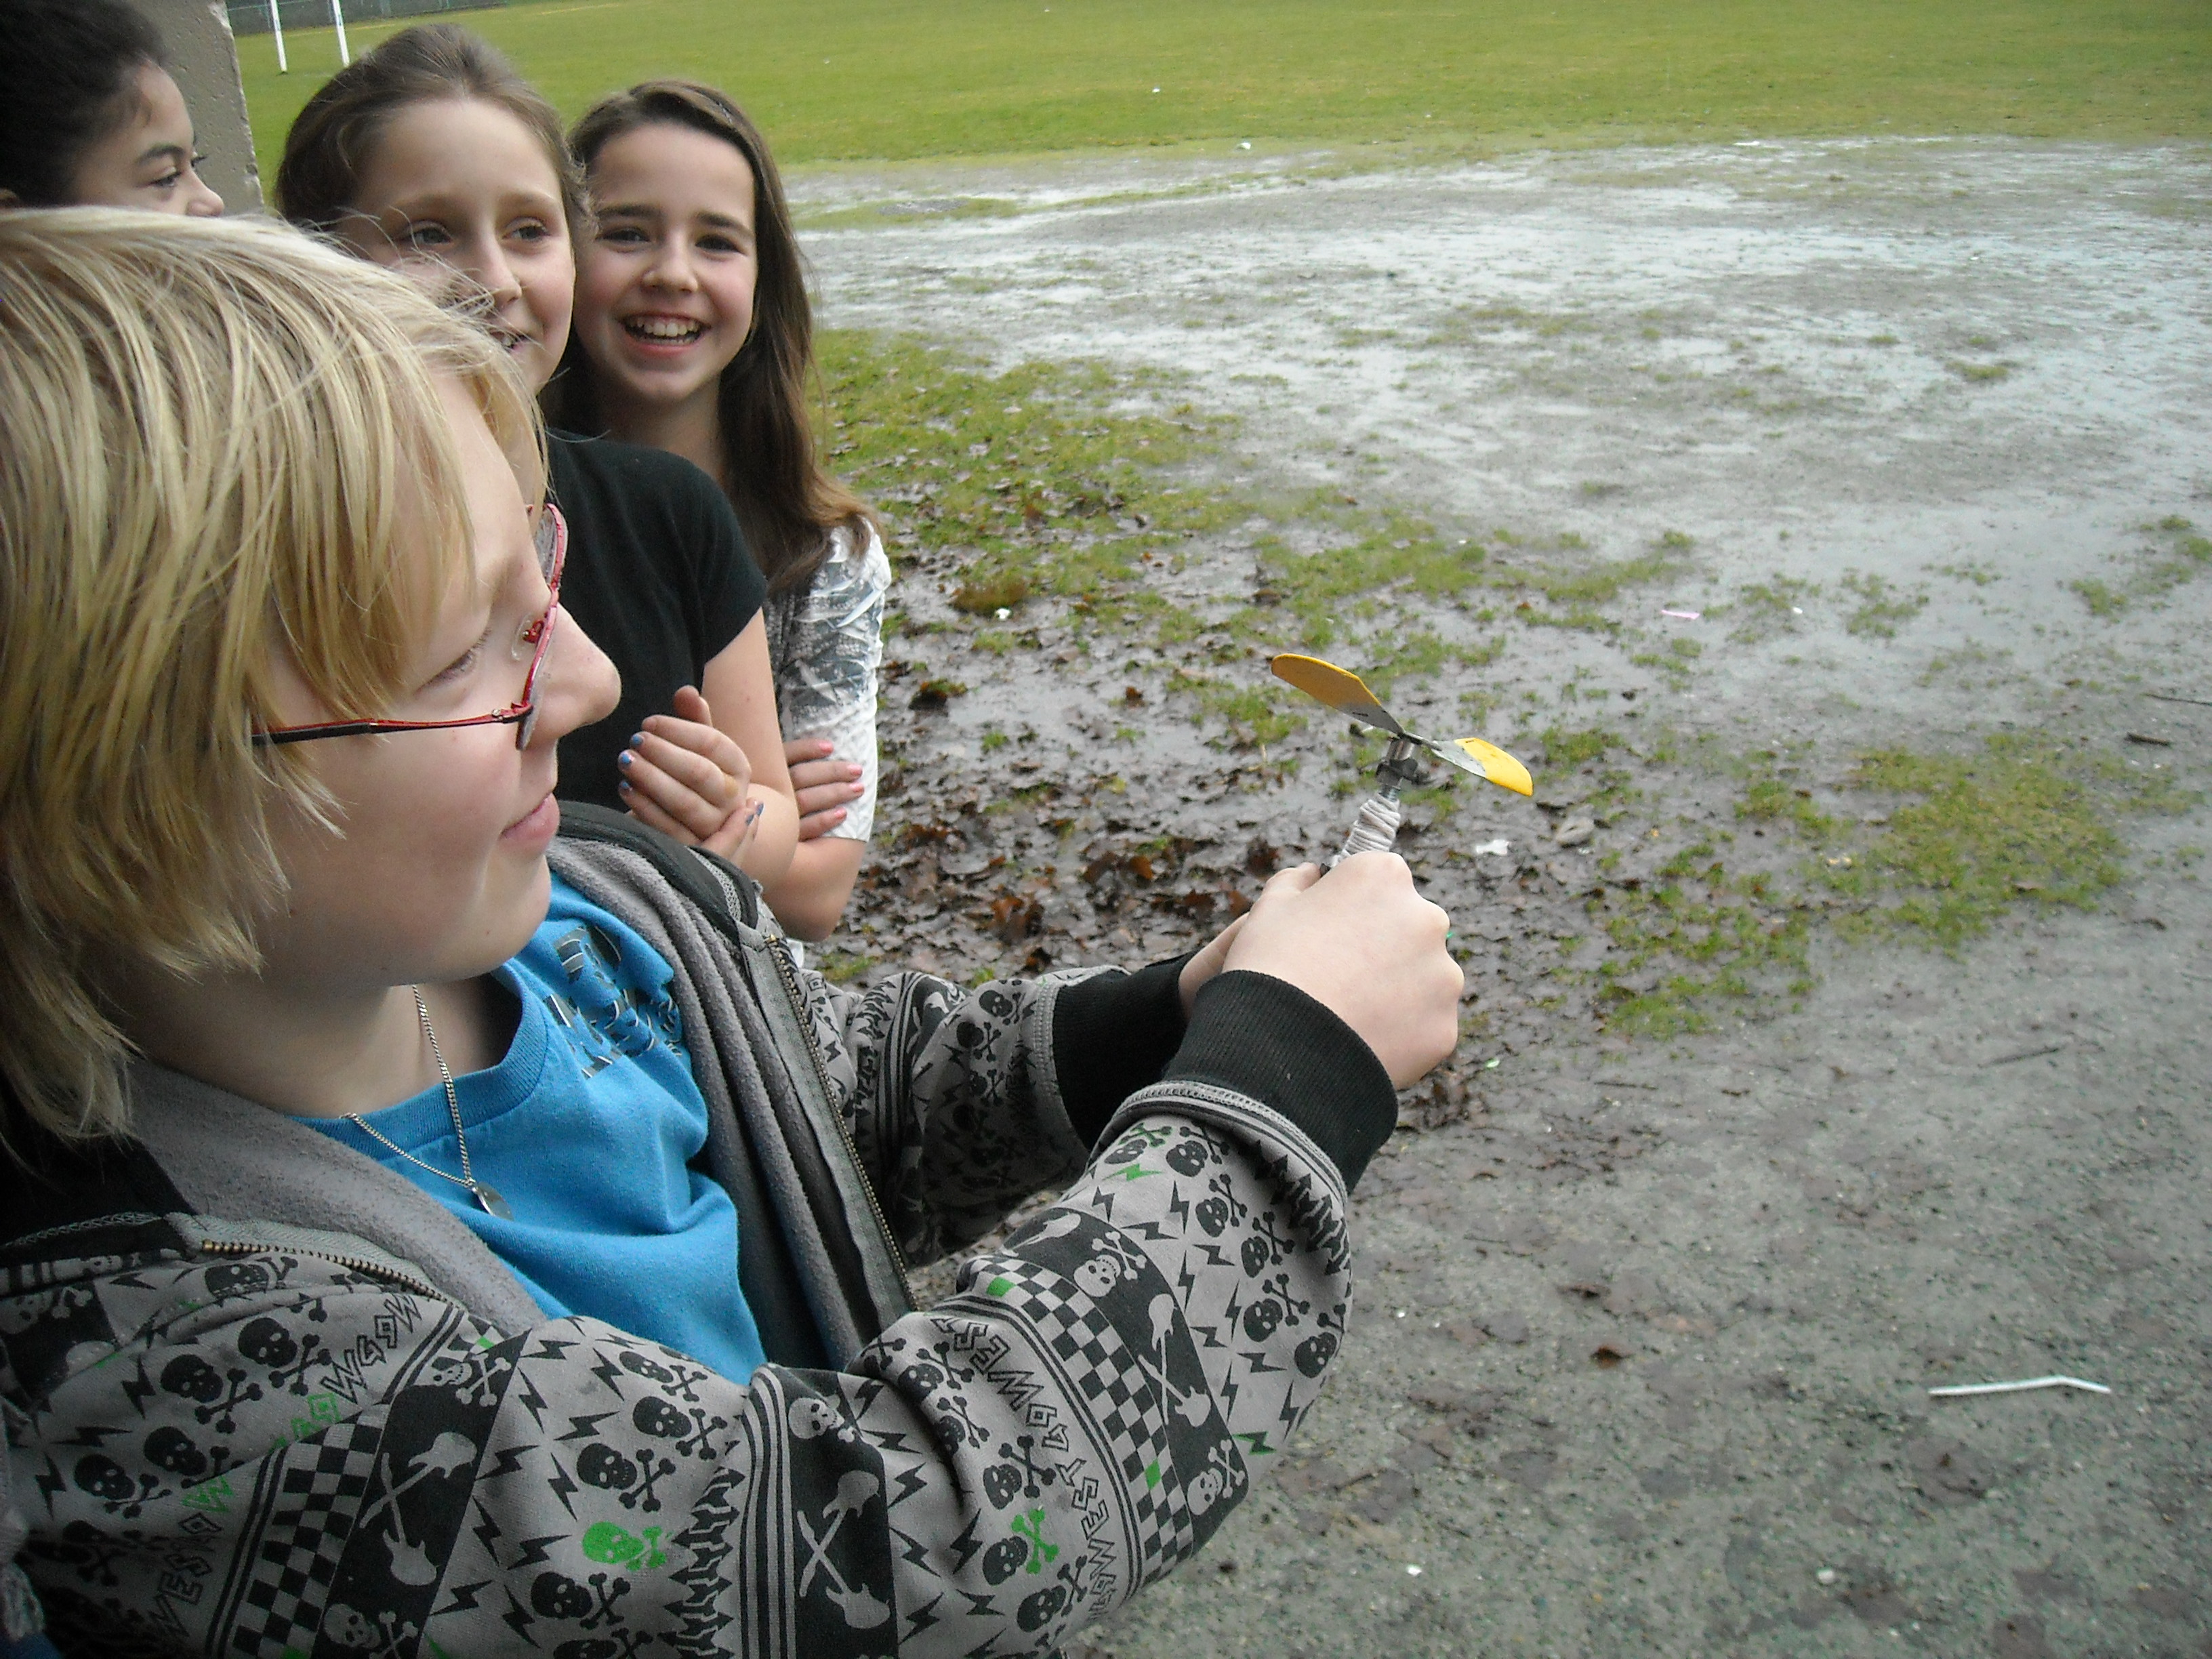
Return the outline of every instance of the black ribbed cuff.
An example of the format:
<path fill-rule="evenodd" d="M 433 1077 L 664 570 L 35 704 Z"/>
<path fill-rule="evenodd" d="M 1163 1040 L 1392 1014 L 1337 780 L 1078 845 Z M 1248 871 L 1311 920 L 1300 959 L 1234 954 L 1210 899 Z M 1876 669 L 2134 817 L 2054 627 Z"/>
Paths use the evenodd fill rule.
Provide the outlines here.
<path fill-rule="evenodd" d="M 1094 1145 L 1114 1113 L 1130 1095 L 1158 1080 L 1185 1037 L 1185 1023 L 1179 988 L 1180 974 L 1194 952 L 1138 970 L 1103 974 L 1061 988 L 1055 1000 L 1053 1034 L 1061 1097 L 1075 1131 L 1086 1145 Z"/>
<path fill-rule="evenodd" d="M 1212 1084 L 1255 1097 L 1297 1125 L 1332 1158 L 1350 1188 L 1396 1127 L 1396 1093 L 1382 1063 L 1361 1037 L 1328 1008 L 1283 980 L 1253 971 L 1219 974 L 1200 990 L 1182 1047 L 1166 1068 L 1165 1076 Z"/>

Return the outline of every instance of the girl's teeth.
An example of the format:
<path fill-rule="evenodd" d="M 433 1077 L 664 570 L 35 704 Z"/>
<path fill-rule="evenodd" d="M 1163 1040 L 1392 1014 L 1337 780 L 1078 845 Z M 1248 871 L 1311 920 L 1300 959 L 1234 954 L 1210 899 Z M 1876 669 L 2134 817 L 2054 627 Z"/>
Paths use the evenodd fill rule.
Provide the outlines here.
<path fill-rule="evenodd" d="M 695 337 L 702 331 L 702 325 L 692 321 L 672 319 L 634 319 L 624 324 L 628 331 L 644 338 L 664 341 L 680 341 Z"/>

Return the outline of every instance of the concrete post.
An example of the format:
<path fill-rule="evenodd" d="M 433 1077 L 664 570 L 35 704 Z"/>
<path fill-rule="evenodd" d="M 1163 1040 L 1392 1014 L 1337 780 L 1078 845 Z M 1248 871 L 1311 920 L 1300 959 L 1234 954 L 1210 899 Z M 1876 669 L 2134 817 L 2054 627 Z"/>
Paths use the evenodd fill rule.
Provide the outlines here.
<path fill-rule="evenodd" d="M 198 143 L 208 159 L 200 169 L 203 178 L 223 198 L 228 213 L 256 213 L 263 210 L 263 199 L 236 51 L 223 0 L 130 0 L 161 33 L 173 73 L 192 117 Z"/>

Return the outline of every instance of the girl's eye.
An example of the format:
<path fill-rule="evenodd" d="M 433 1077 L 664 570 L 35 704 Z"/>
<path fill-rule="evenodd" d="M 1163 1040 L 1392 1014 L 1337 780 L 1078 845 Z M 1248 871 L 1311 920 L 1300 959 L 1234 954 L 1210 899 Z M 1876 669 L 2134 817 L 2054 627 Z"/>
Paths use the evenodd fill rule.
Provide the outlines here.
<path fill-rule="evenodd" d="M 703 250 L 724 253 L 741 253 L 745 251 L 731 237 L 717 234 L 710 234 L 701 238 L 698 244 Z"/>
<path fill-rule="evenodd" d="M 635 227 L 617 226 L 605 228 L 599 233 L 599 240 L 606 244 L 629 246 L 643 245 L 647 240 L 641 230 Z"/>
<path fill-rule="evenodd" d="M 409 246 L 419 249 L 446 245 L 452 240 L 443 226 L 434 223 L 424 222 L 409 225 L 402 234 L 402 239 Z"/>
<path fill-rule="evenodd" d="M 526 242 L 539 242 L 551 240 L 553 234 L 549 227 L 539 222 L 529 221 L 518 225 L 512 228 L 509 234 L 517 240 Z"/>

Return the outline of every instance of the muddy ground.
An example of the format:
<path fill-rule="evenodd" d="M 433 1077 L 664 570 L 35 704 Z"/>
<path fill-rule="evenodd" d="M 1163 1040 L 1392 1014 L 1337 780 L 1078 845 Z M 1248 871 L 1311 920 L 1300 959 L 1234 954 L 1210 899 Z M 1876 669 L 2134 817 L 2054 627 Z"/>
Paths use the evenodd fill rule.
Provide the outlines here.
<path fill-rule="evenodd" d="M 1193 487 L 1412 515 L 1444 544 L 1534 550 L 1555 574 L 1650 555 L 1667 562 L 1583 607 L 1394 592 L 1345 648 L 1402 623 L 1465 648 L 1457 664 L 1393 689 L 1408 720 L 1517 744 L 1537 770 L 1538 803 L 1468 791 L 1423 803 L 1406 851 L 1466 945 L 1468 1039 L 1360 1188 L 1358 1309 L 1332 1392 L 1204 1559 L 1074 1645 L 1076 1655 L 2212 1655 L 2212 1310 L 2207 1304 L 2207 805 L 2212 701 L 2205 655 L 2212 477 L 2212 155 L 2196 149 L 1872 142 L 1546 155 L 1446 167 L 1235 150 L 979 168 L 836 169 L 796 182 L 829 323 L 917 334 L 989 359 L 1105 359 L 1241 423 Z M 1353 746 L 1331 719 L 1261 744 L 1173 695 L 1179 665 L 1259 683 L 1269 641 L 1223 625 L 1176 641 L 1104 634 L 1047 599 L 1024 607 L 1012 648 L 948 607 L 961 562 L 943 551 L 904 565 L 894 655 L 968 688 L 941 700 L 891 684 L 885 735 L 894 787 L 839 964 L 924 960 L 958 973 L 1139 958 L 1188 948 L 1275 863 L 1327 851 L 1349 819 Z M 1919 795 L 1859 756 L 1987 757 L 1994 736 L 2040 757 L 2021 778 L 2073 804 L 2035 832 L 2094 848 L 2042 846 L 1959 930 L 1897 925 L 1889 908 L 1942 874 L 1896 852 Z M 1157 564 L 1158 589 L 1203 621 L 1265 587 L 1260 519 L 1204 533 Z M 2055 1372 L 2112 1388 L 1942 1402 L 1928 1387 Z"/>

